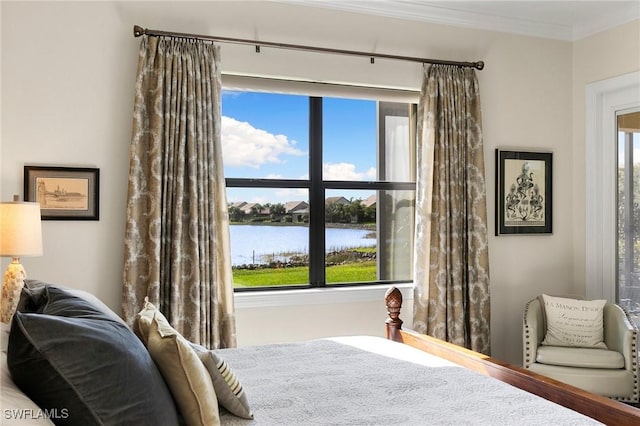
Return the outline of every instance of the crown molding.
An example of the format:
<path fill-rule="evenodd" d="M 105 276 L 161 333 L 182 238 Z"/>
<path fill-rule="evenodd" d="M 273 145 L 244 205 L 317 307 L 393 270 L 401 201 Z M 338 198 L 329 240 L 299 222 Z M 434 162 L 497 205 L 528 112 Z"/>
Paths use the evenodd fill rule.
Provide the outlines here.
<path fill-rule="evenodd" d="M 476 6 L 466 10 L 463 2 L 451 1 L 429 2 L 414 0 L 341 1 L 337 0 L 281 0 L 286 3 L 325 8 L 348 12 L 366 14 L 461 27 L 547 38 L 568 41 L 574 41 L 596 33 L 640 18 L 640 2 L 635 1 L 617 2 L 616 8 L 598 16 L 594 19 L 586 20 L 573 25 L 550 22 L 545 22 L 526 17 L 503 16 L 489 8 L 486 12 L 480 11 Z"/>

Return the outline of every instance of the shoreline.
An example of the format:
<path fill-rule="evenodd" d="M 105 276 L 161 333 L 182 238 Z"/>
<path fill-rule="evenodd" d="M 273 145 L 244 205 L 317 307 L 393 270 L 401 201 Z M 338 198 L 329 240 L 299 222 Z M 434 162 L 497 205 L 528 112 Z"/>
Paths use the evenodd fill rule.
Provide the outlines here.
<path fill-rule="evenodd" d="M 305 253 L 282 253 L 275 256 L 277 259 L 272 259 L 264 263 L 251 263 L 239 265 L 232 265 L 232 270 L 251 270 L 278 269 L 294 267 L 309 267 L 309 255 Z M 369 261 L 375 261 L 377 257 L 377 251 L 375 247 L 360 247 L 356 248 L 350 248 L 327 252 L 326 257 L 326 266 L 332 266 L 357 263 Z"/>
<path fill-rule="evenodd" d="M 230 225 L 247 226 L 272 226 L 276 227 L 283 226 L 295 226 L 308 228 L 310 224 L 306 223 L 278 222 L 233 222 L 229 221 Z M 325 223 L 325 228 L 338 228 L 357 229 L 361 229 L 375 231 L 376 229 L 376 223 Z"/>

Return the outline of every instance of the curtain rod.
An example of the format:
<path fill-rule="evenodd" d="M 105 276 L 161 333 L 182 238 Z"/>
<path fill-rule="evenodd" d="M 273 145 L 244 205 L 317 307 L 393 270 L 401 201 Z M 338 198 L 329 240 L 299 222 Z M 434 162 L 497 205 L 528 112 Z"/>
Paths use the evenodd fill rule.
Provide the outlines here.
<path fill-rule="evenodd" d="M 225 43 L 252 45 L 256 47 L 258 53 L 261 46 L 293 50 L 307 51 L 341 55 L 360 56 L 369 57 L 372 64 L 375 58 L 398 60 L 434 64 L 450 65 L 475 68 L 481 71 L 484 67 L 484 61 L 470 62 L 461 62 L 432 59 L 377 53 L 369 53 L 365 52 L 330 48 L 262 41 L 214 36 L 191 34 L 148 29 L 134 24 L 133 33 L 135 38 L 143 35 L 193 39 Z"/>

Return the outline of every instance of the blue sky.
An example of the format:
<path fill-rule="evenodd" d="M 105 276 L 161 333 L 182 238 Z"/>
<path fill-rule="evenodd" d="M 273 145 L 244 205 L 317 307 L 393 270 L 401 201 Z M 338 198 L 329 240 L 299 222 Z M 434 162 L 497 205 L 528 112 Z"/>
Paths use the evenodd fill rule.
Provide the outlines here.
<path fill-rule="evenodd" d="M 309 102 L 307 96 L 249 92 L 224 91 L 222 98 L 222 133 L 225 177 L 306 179 L 308 175 L 309 132 L 308 127 Z M 326 180 L 375 180 L 376 152 L 376 103 L 372 101 L 345 99 L 325 98 L 323 108 L 323 132 L 324 144 L 323 173 Z M 229 189 L 228 194 L 229 201 L 266 202 L 282 202 L 308 199 L 306 191 L 294 190 L 277 191 L 271 190 L 243 190 Z"/>

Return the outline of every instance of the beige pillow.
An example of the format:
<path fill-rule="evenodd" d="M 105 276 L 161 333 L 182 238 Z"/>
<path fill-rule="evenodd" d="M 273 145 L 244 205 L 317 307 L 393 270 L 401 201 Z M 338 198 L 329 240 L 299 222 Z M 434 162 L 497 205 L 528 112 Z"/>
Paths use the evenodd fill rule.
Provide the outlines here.
<path fill-rule="evenodd" d="M 247 419 L 254 419 L 250 409 L 247 397 L 240 382 L 226 361 L 222 359 L 213 351 L 207 349 L 199 345 L 191 343 L 196 352 L 212 378 L 213 384 L 219 404 L 235 415 Z"/>
<path fill-rule="evenodd" d="M 149 330 L 156 311 L 162 315 L 153 304 L 148 301 L 148 297 L 145 297 L 144 305 L 142 309 L 136 316 L 134 324 L 134 331 L 146 346 L 147 345 Z"/>
<path fill-rule="evenodd" d="M 553 346 L 582 347 L 607 349 L 604 342 L 603 313 L 606 300 L 596 300 L 588 301 L 549 296 L 543 293 L 544 310 L 546 318 L 546 334 L 542 344 Z"/>
<path fill-rule="evenodd" d="M 220 424 L 217 400 L 211 377 L 196 353 L 185 338 L 172 328 L 164 316 L 151 304 L 146 302 L 143 314 L 137 317 L 138 328 L 147 339 L 147 348 L 152 358 L 158 367 L 168 385 L 183 418 L 188 426 L 197 425 L 208 426 Z"/>

